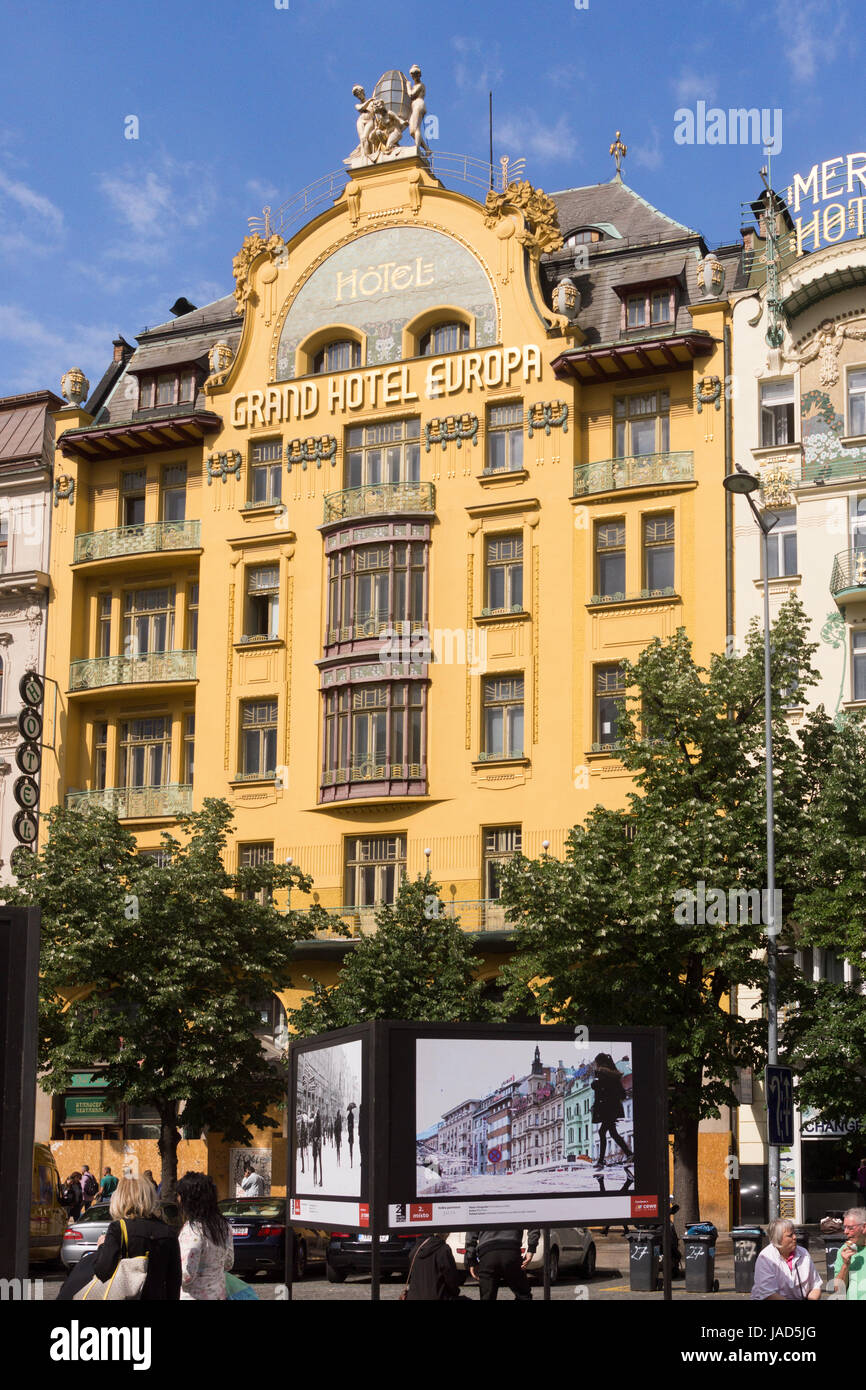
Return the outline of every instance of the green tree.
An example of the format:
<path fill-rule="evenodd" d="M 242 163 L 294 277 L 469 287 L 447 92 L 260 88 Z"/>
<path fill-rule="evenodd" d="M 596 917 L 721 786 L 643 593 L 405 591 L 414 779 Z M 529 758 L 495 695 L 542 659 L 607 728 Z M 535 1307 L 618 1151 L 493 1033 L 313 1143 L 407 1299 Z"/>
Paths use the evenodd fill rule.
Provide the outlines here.
<path fill-rule="evenodd" d="M 685 1222 L 698 1217 L 698 1130 L 700 1119 L 718 1116 L 720 1106 L 736 1102 L 732 1089 L 737 1067 L 760 1066 L 765 1054 L 765 1023 L 736 1009 L 736 991 L 765 989 L 764 934 L 744 901 L 728 899 L 730 891 L 759 890 L 766 884 L 764 750 L 763 637 L 756 625 L 749 632 L 742 655 L 712 656 L 708 670 L 695 663 L 690 642 L 682 628 L 667 641 L 654 640 L 633 663 L 623 662 L 629 696 L 618 723 L 618 756 L 635 780 L 626 811 L 597 808 L 568 837 L 565 860 L 516 861 L 504 874 L 503 894 L 509 918 L 516 923 L 516 954 L 506 969 L 505 1014 L 530 984 L 546 1019 L 589 1025 L 656 1025 L 668 1030 L 669 1123 L 674 1145 L 674 1193 Z M 834 734 L 823 710 L 809 721 L 803 738 L 795 739 L 788 730 L 781 691 L 815 684 L 803 607 L 794 601 L 783 608 L 772 630 L 772 688 L 777 802 L 778 880 L 786 909 L 804 880 L 800 834 L 804 810 L 816 782 L 805 751 L 829 747 Z M 701 884 L 705 885 L 706 907 L 699 910 Z M 709 890 L 725 894 L 721 907 Z"/>
<path fill-rule="evenodd" d="M 180 1125 L 218 1129 L 230 1142 L 250 1142 L 249 1125 L 274 1126 L 267 1110 L 284 1095 L 285 1076 L 267 1062 L 255 1033 L 254 1000 L 289 983 L 293 942 L 310 934 L 309 918 L 277 912 L 268 899 L 275 888 L 310 890 L 312 881 L 295 867 L 272 864 L 226 872 L 224 854 L 233 817 L 226 801 L 207 799 L 202 810 L 180 821 L 182 839 L 163 833 L 164 867 L 137 854 L 133 835 L 112 815 L 99 809 L 86 813 L 56 808 L 47 815 L 49 835 L 42 853 L 16 855 L 17 889 L 6 889 L 6 901 L 42 906 L 40 1061 L 43 1088 L 55 1094 L 69 1086 L 72 1072 L 97 1063 L 112 1095 L 129 1104 L 154 1106 L 159 1113 L 163 1192 L 174 1190 Z"/>
<path fill-rule="evenodd" d="M 802 847 L 811 869 L 810 882 L 795 902 L 799 946 L 830 951 L 860 967 L 866 953 L 866 803 L 863 796 L 863 769 L 866 764 L 866 726 L 861 715 L 847 717 L 836 731 L 829 759 L 822 765 L 823 777 L 818 795 L 810 802 Z M 826 1120 L 858 1119 L 866 1127 L 866 998 L 861 981 L 838 982 L 799 980 L 794 1006 L 788 1013 L 783 1031 L 786 1059 L 796 1071 L 799 1103 L 816 1108 Z"/>
<path fill-rule="evenodd" d="M 376 909 L 376 932 L 353 943 L 335 985 L 326 986 L 308 977 L 311 993 L 297 1010 L 288 1011 L 289 1022 L 299 1034 L 308 1035 L 344 1027 L 374 1019 L 392 1019 L 419 1022 L 467 1022 L 488 1017 L 477 972 L 477 960 L 470 940 L 457 920 L 447 915 L 438 888 L 428 876 L 402 880 L 396 902 Z"/>

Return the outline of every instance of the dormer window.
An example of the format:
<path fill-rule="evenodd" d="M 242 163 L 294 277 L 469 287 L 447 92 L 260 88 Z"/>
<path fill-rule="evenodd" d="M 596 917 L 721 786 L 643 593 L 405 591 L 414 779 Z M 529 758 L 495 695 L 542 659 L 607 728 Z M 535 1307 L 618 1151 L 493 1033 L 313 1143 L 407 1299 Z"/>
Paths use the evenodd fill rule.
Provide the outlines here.
<path fill-rule="evenodd" d="M 139 379 L 139 409 L 146 409 L 176 405 L 190 405 L 194 402 L 197 386 L 196 373 L 193 367 L 182 367 L 166 371 L 143 374 Z"/>
<path fill-rule="evenodd" d="M 335 341 L 328 344 L 313 357 L 313 371 L 317 374 L 326 374 L 356 368 L 361 365 L 361 347 L 357 341 L 347 339 Z"/>
<path fill-rule="evenodd" d="M 671 323 L 674 315 L 673 289 L 628 296 L 626 303 L 626 325 L 629 330 L 656 326 Z"/>
<path fill-rule="evenodd" d="M 467 325 L 459 322 L 450 322 L 433 326 L 420 340 L 420 355 L 438 356 L 467 349 L 469 345 L 469 329 Z"/>
<path fill-rule="evenodd" d="M 599 242 L 602 238 L 602 234 L 597 228 L 582 228 L 574 231 L 563 241 L 564 248 L 574 247 L 578 245 L 589 244 Z"/>

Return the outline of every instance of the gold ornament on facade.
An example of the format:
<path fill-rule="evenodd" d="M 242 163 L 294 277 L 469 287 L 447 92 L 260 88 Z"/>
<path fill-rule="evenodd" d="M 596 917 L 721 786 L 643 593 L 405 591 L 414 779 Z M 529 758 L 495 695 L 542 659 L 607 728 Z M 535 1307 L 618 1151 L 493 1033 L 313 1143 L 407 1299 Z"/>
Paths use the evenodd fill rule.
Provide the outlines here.
<path fill-rule="evenodd" d="M 61 393 L 71 406 L 80 408 L 89 394 L 90 383 L 80 368 L 76 367 L 69 370 L 62 376 L 60 384 Z"/>
<path fill-rule="evenodd" d="M 233 260 L 232 268 L 235 281 L 234 295 L 236 302 L 236 313 L 243 313 L 252 290 L 250 274 L 252 266 L 256 259 L 263 254 L 268 254 L 273 262 L 287 263 L 287 250 L 285 242 L 278 234 L 272 234 L 267 241 L 257 232 L 245 238 L 240 250 Z"/>
<path fill-rule="evenodd" d="M 627 154 L 627 147 L 621 139 L 621 132 L 616 130 L 615 141 L 610 145 L 609 154 L 615 159 L 616 169 L 616 173 L 615 177 L 621 179 L 621 161 Z"/>
<path fill-rule="evenodd" d="M 523 227 L 516 230 L 517 240 L 528 249 L 531 255 L 537 257 L 544 253 L 561 249 L 563 242 L 556 206 L 553 200 L 540 189 L 535 189 L 527 180 L 509 184 L 504 192 L 489 191 L 485 202 L 484 223 L 487 228 L 491 229 L 508 216 L 516 213 L 522 215 Z"/>
<path fill-rule="evenodd" d="M 234 353 L 232 348 L 225 340 L 221 339 L 214 343 L 208 354 L 208 362 L 210 373 L 205 383 L 205 387 L 208 388 L 220 385 L 225 381 L 234 360 Z"/>
<path fill-rule="evenodd" d="M 791 500 L 790 491 L 793 479 L 790 469 L 781 463 L 775 463 L 762 472 L 761 479 L 761 493 L 764 504 L 770 506 L 787 506 Z"/>

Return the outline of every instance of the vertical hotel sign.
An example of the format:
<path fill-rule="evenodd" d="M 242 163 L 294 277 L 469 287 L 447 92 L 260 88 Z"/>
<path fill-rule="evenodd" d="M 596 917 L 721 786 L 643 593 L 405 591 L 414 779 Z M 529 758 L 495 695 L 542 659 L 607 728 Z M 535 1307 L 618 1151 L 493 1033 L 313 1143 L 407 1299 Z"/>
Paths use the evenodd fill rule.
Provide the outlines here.
<path fill-rule="evenodd" d="M 796 174 L 787 189 L 787 202 L 794 221 L 797 256 L 839 242 L 850 232 L 862 237 L 866 228 L 866 152 L 856 152 L 814 164 L 806 175 Z"/>
<path fill-rule="evenodd" d="M 13 790 L 14 797 L 20 809 L 13 818 L 13 833 L 20 844 L 34 849 L 38 833 L 38 819 L 39 787 L 37 776 L 41 766 L 41 743 L 43 724 L 41 711 L 44 695 L 44 682 L 38 674 L 31 672 L 23 676 L 19 684 L 19 693 L 23 703 L 18 718 L 18 729 L 22 740 L 16 751 L 16 763 L 21 774 L 16 780 Z"/>

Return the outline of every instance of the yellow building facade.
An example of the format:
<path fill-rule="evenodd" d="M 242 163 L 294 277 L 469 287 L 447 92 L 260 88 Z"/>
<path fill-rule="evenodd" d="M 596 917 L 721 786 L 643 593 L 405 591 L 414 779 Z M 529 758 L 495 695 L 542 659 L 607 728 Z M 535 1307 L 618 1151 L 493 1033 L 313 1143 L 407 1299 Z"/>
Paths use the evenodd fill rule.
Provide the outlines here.
<path fill-rule="evenodd" d="M 237 818 L 232 863 L 292 860 L 313 876 L 316 899 L 362 933 L 403 876 L 430 871 L 465 930 L 478 934 L 484 974 L 494 976 L 507 925 L 498 898 L 499 867 L 513 853 L 561 855 L 567 831 L 596 805 L 622 806 L 631 782 L 615 756 L 619 662 L 684 624 L 702 661 L 723 648 L 730 625 L 730 561 L 723 488 L 728 418 L 726 344 L 734 256 L 709 255 L 700 235 L 660 214 L 617 178 L 548 197 L 524 182 L 476 198 L 448 187 L 412 149 L 385 162 L 352 164 L 344 188 L 301 228 L 268 225 L 245 241 L 234 263 L 235 294 L 199 310 L 181 301 L 174 320 L 115 348 L 115 361 L 85 405 L 82 393 L 56 415 L 59 500 L 54 513 L 46 671 L 59 685 L 61 740 L 42 765 L 43 804 L 108 805 L 134 830 L 142 851 L 158 852 L 161 831 L 206 797 L 228 797 Z M 328 942 L 317 941 L 297 972 L 334 975 Z M 726 1225 L 724 1183 L 709 1205 Z M 706 1141 L 726 1153 L 729 1123 Z"/>

